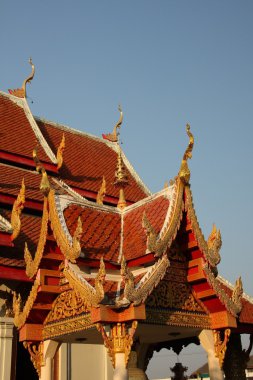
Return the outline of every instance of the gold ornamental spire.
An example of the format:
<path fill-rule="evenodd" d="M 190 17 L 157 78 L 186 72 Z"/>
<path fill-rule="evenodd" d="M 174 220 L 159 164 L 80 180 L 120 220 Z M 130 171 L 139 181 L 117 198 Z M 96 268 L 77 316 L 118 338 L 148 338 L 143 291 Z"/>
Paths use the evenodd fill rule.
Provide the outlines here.
<path fill-rule="evenodd" d="M 190 172 L 187 161 L 192 157 L 192 152 L 194 144 L 194 138 L 190 130 L 190 126 L 188 123 L 186 126 L 186 130 L 187 134 L 189 137 L 189 141 L 188 146 L 185 152 L 182 160 L 180 169 L 179 174 L 180 179 L 182 180 L 184 184 L 188 184 L 190 179 Z"/>
<path fill-rule="evenodd" d="M 123 162 L 121 150 L 119 146 L 118 147 L 118 152 L 117 165 L 115 175 L 115 180 L 114 185 L 119 188 L 119 200 L 117 206 L 120 210 L 125 208 L 127 204 L 125 198 L 124 192 L 124 188 L 128 185 L 128 179 L 125 166 Z"/>
<path fill-rule="evenodd" d="M 13 89 L 13 90 L 10 89 L 8 90 L 10 94 L 20 98 L 26 98 L 27 94 L 26 93 L 26 84 L 31 82 L 34 76 L 35 72 L 35 67 L 32 61 L 32 58 L 29 59 L 29 63 L 32 67 L 32 70 L 30 75 L 23 81 L 22 88 Z"/>
<path fill-rule="evenodd" d="M 109 142 L 114 142 L 118 143 L 118 137 L 119 133 L 118 128 L 119 130 L 121 126 L 123 121 L 123 113 L 120 105 L 119 104 L 118 109 L 120 113 L 120 116 L 118 121 L 114 127 L 113 130 L 113 132 L 108 134 L 102 134 L 102 137 L 105 139 L 111 141 Z"/>
<path fill-rule="evenodd" d="M 63 154 L 65 147 L 65 135 L 63 132 L 62 139 L 59 146 L 57 150 L 57 168 L 58 170 L 62 167 L 63 163 Z"/>

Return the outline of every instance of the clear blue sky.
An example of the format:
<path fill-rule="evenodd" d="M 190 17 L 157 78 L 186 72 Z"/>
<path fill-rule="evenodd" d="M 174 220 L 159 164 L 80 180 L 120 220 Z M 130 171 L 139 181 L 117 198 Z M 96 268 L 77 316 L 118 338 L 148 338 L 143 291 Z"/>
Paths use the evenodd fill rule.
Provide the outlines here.
<path fill-rule="evenodd" d="M 110 131 L 118 117 L 117 104 L 121 102 L 124 113 L 124 122 L 121 133 L 123 149 L 139 174 L 153 192 L 162 188 L 165 180 L 177 175 L 183 153 L 188 141 L 185 132 L 185 123 L 190 122 L 196 142 L 190 164 L 192 189 L 199 222 L 207 238 L 214 221 L 221 230 L 223 239 L 222 258 L 218 272 L 232 282 L 241 274 L 246 292 L 253 295 L 252 267 L 253 204 L 252 195 L 253 175 L 252 171 L 253 111 L 253 1 L 214 0 L 156 1 L 84 1 L 44 0 L 22 1 L 0 0 L 0 38 L 1 54 L 0 89 L 5 91 L 9 88 L 18 88 L 31 69 L 27 62 L 31 55 L 36 66 L 36 76 L 28 90 L 33 102 L 31 109 L 35 114 L 96 135 Z"/>

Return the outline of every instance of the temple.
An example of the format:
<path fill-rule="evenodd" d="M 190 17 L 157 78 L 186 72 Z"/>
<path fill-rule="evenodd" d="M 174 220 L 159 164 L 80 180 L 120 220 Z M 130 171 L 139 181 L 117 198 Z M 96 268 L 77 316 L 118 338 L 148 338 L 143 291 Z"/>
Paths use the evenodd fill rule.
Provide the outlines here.
<path fill-rule="evenodd" d="M 207 354 L 210 378 L 216 380 L 246 379 L 245 370 L 251 349 L 253 328 L 253 299 L 244 294 L 241 277 L 232 285 L 218 274 L 218 265 L 220 261 L 221 234 L 214 224 L 207 240 L 203 235 L 195 212 L 190 182 L 189 160 L 192 156 L 194 139 L 190 126 L 186 126 L 186 148 L 173 179 L 159 192 L 152 195 L 123 153 L 119 143 L 119 133 L 123 120 L 123 113 L 119 106 L 119 119 L 111 133 L 106 133 L 100 138 L 33 116 L 27 101 L 26 86 L 36 73 L 31 59 L 32 72 L 19 88 L 0 93 L 0 340 L 0 353 L 1 357 L 0 380 L 28 379 L 55 380 L 95 379 L 102 380 L 148 379 L 145 372 L 154 352 L 163 348 L 172 349 L 177 353 L 190 343 L 201 344 Z M 241 334 L 250 334 L 250 344 L 247 350 L 242 349 Z"/>

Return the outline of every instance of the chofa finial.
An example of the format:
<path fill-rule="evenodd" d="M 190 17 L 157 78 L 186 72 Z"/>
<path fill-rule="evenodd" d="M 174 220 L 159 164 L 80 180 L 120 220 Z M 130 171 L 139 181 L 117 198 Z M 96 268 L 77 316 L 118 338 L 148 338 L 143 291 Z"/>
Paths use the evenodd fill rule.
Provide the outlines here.
<path fill-rule="evenodd" d="M 187 161 L 192 157 L 192 152 L 194 144 L 194 139 L 193 135 L 190 130 L 190 126 L 188 123 L 186 126 L 186 130 L 187 134 L 189 137 L 189 141 L 188 146 L 184 154 L 181 165 L 180 169 L 179 174 L 180 179 L 186 184 L 188 184 L 190 179 L 190 172 Z"/>
<path fill-rule="evenodd" d="M 33 79 L 35 72 L 35 67 L 32 61 L 32 58 L 29 58 L 29 63 L 32 67 L 32 71 L 30 75 L 23 81 L 22 88 L 13 89 L 13 90 L 10 89 L 8 90 L 10 94 L 20 98 L 26 98 L 26 85 L 27 83 L 31 83 L 32 78 Z"/>
<path fill-rule="evenodd" d="M 108 134 L 102 134 L 102 137 L 105 139 L 110 141 L 111 142 L 118 142 L 118 137 L 119 133 L 118 128 L 119 130 L 121 126 L 123 121 L 123 113 L 121 108 L 121 104 L 120 106 L 119 104 L 118 109 L 120 113 L 120 116 L 118 121 L 114 127 L 113 130 L 113 132 Z"/>

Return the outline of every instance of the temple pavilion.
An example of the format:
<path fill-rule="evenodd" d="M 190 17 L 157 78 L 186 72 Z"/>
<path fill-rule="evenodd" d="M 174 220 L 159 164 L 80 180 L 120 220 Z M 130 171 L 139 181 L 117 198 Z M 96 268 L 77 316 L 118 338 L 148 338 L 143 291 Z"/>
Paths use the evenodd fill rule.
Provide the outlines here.
<path fill-rule="evenodd" d="M 251 349 L 252 338 L 248 350 L 242 350 L 241 334 L 253 334 L 253 300 L 244 293 L 241 277 L 232 285 L 218 274 L 221 243 L 221 232 L 213 225 L 208 240 L 204 237 L 195 212 L 190 182 L 189 160 L 192 156 L 194 138 L 189 125 L 186 126 L 187 143 L 173 180 L 156 194 L 151 193 L 128 161 L 119 144 L 119 132 L 124 116 L 119 107 L 119 119 L 112 131 L 100 138 L 33 116 L 27 101 L 26 86 L 34 78 L 34 65 L 30 59 L 32 72 L 19 88 L 0 93 L 0 353 L 1 359 L 0 380 L 28 379 L 55 380 L 97 379 L 106 380 L 148 379 L 145 372 L 154 352 L 163 348 L 172 349 L 177 353 L 190 343 L 201 344 L 207 354 L 210 379 L 245 380 L 245 370 Z"/>

